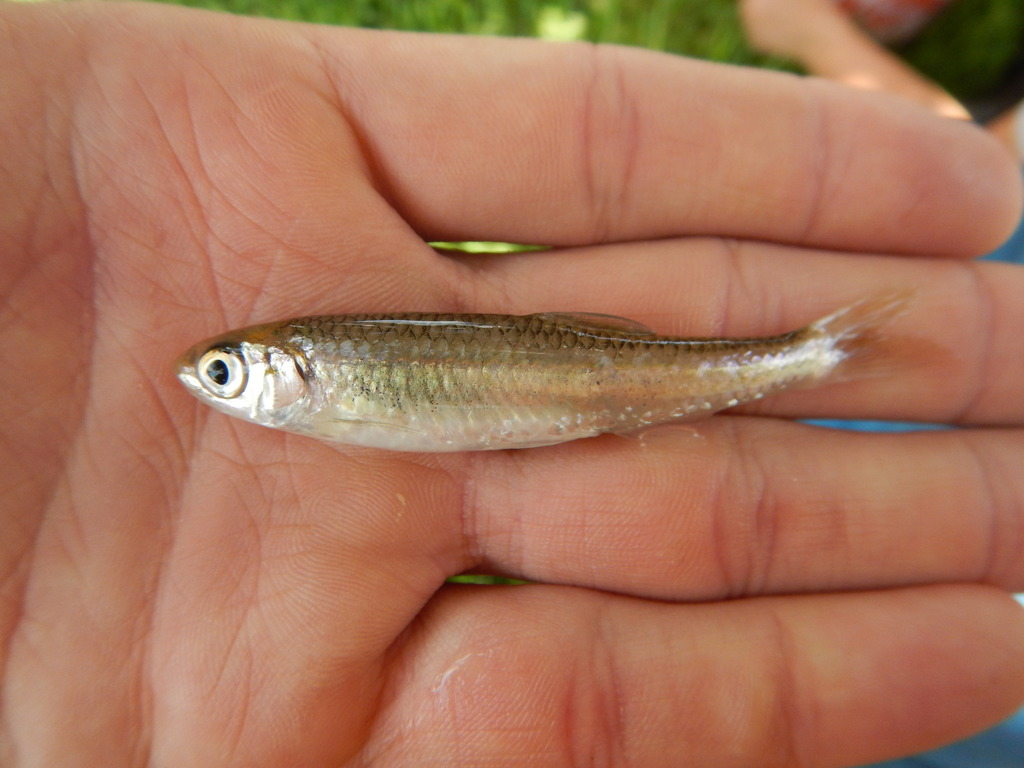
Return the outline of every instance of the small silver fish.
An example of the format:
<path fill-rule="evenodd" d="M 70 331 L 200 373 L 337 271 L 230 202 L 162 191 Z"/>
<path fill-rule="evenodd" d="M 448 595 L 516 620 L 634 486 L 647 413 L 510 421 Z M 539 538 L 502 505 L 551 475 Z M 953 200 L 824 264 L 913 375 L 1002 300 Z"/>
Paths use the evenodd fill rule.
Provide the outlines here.
<path fill-rule="evenodd" d="M 792 387 L 813 385 L 830 377 L 843 362 L 878 342 L 878 327 L 903 310 L 904 295 L 857 302 L 796 331 L 771 337 L 740 339 L 692 339 L 661 336 L 631 320 L 601 315 L 548 313 L 521 316 L 420 314 L 329 316 L 301 318 L 234 331 L 196 345 L 178 360 L 178 377 L 196 397 L 220 411 L 257 424 L 334 441 L 394 450 L 439 452 L 544 446 L 607 432 L 627 432 L 658 423 L 691 420 Z"/>

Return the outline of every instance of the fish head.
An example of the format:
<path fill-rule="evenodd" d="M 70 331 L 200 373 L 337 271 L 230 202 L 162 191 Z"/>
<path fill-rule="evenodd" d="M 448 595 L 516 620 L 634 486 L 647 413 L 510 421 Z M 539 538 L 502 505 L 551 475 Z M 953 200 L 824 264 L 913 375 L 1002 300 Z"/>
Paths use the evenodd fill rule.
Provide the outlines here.
<path fill-rule="evenodd" d="M 247 334 L 243 331 L 215 338 L 192 347 L 177 361 L 177 376 L 187 390 L 201 401 L 222 412 L 250 422 L 272 427 L 285 428 L 309 407 L 312 397 L 308 364 L 303 351 L 288 344 L 261 338 L 264 334 Z"/>

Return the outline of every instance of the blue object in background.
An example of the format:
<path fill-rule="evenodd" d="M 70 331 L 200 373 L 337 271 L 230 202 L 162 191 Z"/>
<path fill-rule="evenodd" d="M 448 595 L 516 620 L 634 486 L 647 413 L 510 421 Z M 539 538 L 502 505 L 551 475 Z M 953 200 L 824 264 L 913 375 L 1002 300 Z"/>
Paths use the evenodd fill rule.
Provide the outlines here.
<path fill-rule="evenodd" d="M 1024 263 L 1024 219 L 1021 220 L 1014 232 L 1004 244 L 992 252 L 983 257 L 983 260 L 990 261 L 999 261 L 1017 263 Z"/>

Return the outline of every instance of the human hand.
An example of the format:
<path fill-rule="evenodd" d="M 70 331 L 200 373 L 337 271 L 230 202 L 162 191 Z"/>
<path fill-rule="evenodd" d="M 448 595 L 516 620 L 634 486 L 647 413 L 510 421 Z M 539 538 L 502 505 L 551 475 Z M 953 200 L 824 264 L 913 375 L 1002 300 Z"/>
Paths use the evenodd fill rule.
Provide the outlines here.
<path fill-rule="evenodd" d="M 1004 590 L 1024 588 L 1020 329 L 1024 280 L 1015 268 L 954 260 L 993 246 L 1013 222 L 1019 201 L 1014 170 L 983 135 L 893 101 L 792 78 L 627 50 L 332 29 L 215 16 L 161 6 L 0 4 L 0 166 L 3 284 L 2 466 L 0 764 L 22 766 L 623 765 L 847 765 L 935 745 L 996 721 L 1024 698 L 1024 620 Z M 836 433 L 754 414 L 754 409 L 638 441 L 609 436 L 537 450 L 451 455 L 403 455 L 327 444 L 245 424 L 198 405 L 174 380 L 173 358 L 195 340 L 253 322 L 312 312 L 593 310 L 630 316 L 666 333 L 743 335 L 787 329 L 871 293 L 913 285 L 915 303 L 892 333 L 916 341 L 904 365 L 889 374 L 774 398 L 759 415 L 950 419 L 973 429 L 889 437 Z M 552 252 L 496 256 L 441 255 L 423 240 L 504 240 L 561 245 Z M 540 584 L 488 589 L 444 584 L 447 576 L 469 570 L 516 575 Z"/>
<path fill-rule="evenodd" d="M 861 89 L 881 91 L 901 96 L 924 106 L 945 117 L 970 120 L 970 115 L 965 107 L 936 83 L 930 81 L 872 38 L 832 0 L 743 0 L 738 7 L 748 41 L 758 50 L 792 59 L 811 74 Z"/>
<path fill-rule="evenodd" d="M 866 34 L 857 32 L 855 22 L 839 8 L 833 0 L 741 0 L 738 8 L 748 42 L 761 52 L 802 61 L 814 55 L 814 48 L 841 43 L 852 34 Z"/>

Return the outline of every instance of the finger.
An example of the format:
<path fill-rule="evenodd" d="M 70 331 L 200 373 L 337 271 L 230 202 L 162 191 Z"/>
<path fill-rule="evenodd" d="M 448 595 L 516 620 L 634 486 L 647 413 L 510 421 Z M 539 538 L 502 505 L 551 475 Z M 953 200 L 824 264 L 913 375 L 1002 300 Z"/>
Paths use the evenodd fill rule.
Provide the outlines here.
<path fill-rule="evenodd" d="M 551 587 L 450 590 L 434 603 L 405 647 L 387 699 L 392 703 L 377 725 L 363 758 L 368 762 L 407 765 L 565 766 L 596 762 L 649 766 L 701 765 L 715 768 L 779 765 L 849 766 L 921 750 L 970 734 L 1009 714 L 1024 696 L 1024 614 L 1009 597 L 984 588 L 936 587 L 883 593 L 752 600 L 705 606 L 668 606 Z"/>
<path fill-rule="evenodd" d="M 683 240 L 487 257 L 451 257 L 462 271 L 459 302 L 465 306 L 512 312 L 555 311 L 592 311 L 632 317 L 665 334 L 687 336 L 762 336 L 794 329 L 859 300 L 887 293 L 911 292 L 905 314 L 885 324 L 883 340 L 866 360 L 851 360 L 837 384 L 773 396 L 747 410 L 785 416 L 894 419 L 966 424 L 1019 424 L 1024 422 L 1024 402 L 1018 393 L 1024 378 L 1024 357 L 1019 352 L 1019 329 L 1024 326 L 1024 271 L 1017 266 L 985 262 L 957 263 L 933 259 L 852 258 L 844 254 L 798 250 L 766 244 L 700 239 Z"/>
<path fill-rule="evenodd" d="M 855 249 L 965 255 L 987 250 L 1008 234 L 1017 216 L 1019 175 L 997 144 L 968 125 L 943 120 L 904 101 L 778 74 L 721 66 L 637 50 L 579 45 L 556 46 L 534 41 L 386 35 L 323 29 L 312 32 L 341 103 L 367 145 L 381 186 L 403 216 L 429 239 L 480 239 L 572 244 L 690 234 L 717 234 Z"/>
<path fill-rule="evenodd" d="M 370 174 L 360 141 L 331 97 L 320 58 L 298 31 L 304 27 L 141 4 L 118 7 L 106 5 L 31 9 L 0 7 L 0 34 L 12 29 L 12 45 L 0 51 L 0 71 L 10 76 L 3 86 L 19 99 L 0 105 L 0 140 L 16 154 L 0 171 L 18 202 L 0 216 L 1 228 L 26 245 L 21 255 L 26 264 L 44 265 L 53 293 L 66 284 L 74 297 L 96 298 L 96 327 L 113 327 L 126 335 L 147 332 L 169 346 L 160 364 L 201 334 L 289 313 L 374 310 L 386 306 L 424 307 L 451 290 L 436 279 L 437 256 L 367 181 Z M 46 115 L 46 131 L 16 132 L 29 115 Z M 54 39 L 53 52 L 32 44 L 36 39 Z M 67 71 L 87 73 L 72 81 Z"/>
<path fill-rule="evenodd" d="M 716 417 L 690 430 L 672 429 L 645 442 L 611 436 L 540 450 L 477 455 L 471 466 L 465 511 L 468 546 L 482 569 L 542 582 L 579 585 L 660 599 L 717 599 L 731 596 L 872 588 L 939 582 L 984 582 L 1017 591 L 1024 591 L 1024 478 L 1017 469 L 1024 460 L 1024 440 L 1020 432 L 930 432 L 895 436 L 850 433 L 767 419 Z"/>
<path fill-rule="evenodd" d="M 465 564 L 458 527 L 459 490 L 446 473 L 389 453 L 348 457 L 322 444 L 267 431 L 243 436 L 232 423 L 215 420 L 197 430 L 191 471 L 177 478 L 180 511 L 162 572 L 146 652 L 148 678 L 158 695 L 149 706 L 154 738 L 150 751 L 158 762 L 182 761 L 195 766 L 222 765 L 227 754 L 232 765 L 344 765 L 364 738 L 376 707 L 388 649 L 447 576 Z M 281 722 L 303 725 L 282 731 Z"/>

